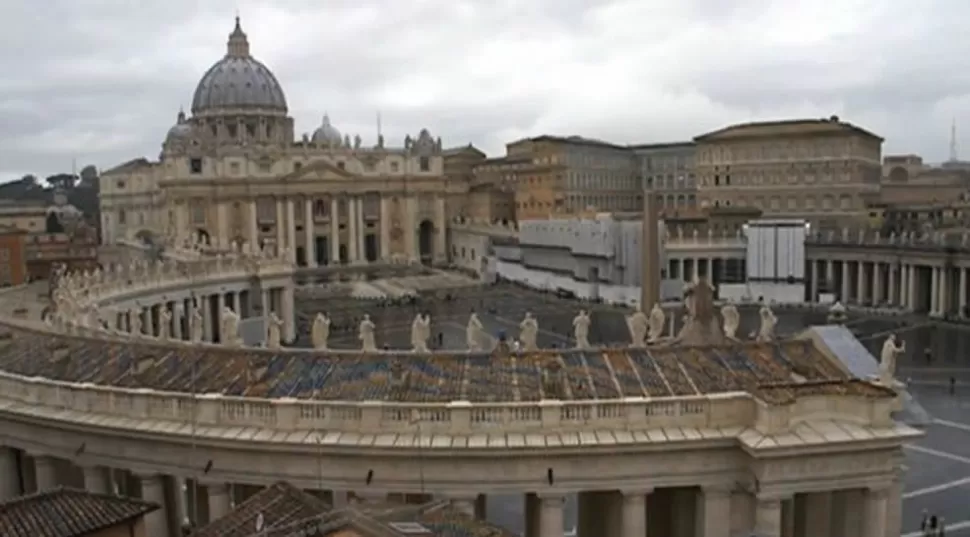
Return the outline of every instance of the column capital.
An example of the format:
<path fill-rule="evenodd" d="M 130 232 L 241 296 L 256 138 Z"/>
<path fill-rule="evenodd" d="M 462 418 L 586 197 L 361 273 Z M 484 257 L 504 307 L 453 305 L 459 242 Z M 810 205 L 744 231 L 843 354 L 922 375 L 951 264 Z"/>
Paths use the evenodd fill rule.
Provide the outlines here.
<path fill-rule="evenodd" d="M 700 485 L 705 496 L 713 496 L 730 495 L 734 489 L 734 485 L 725 483 L 713 483 L 707 484 Z"/>
<path fill-rule="evenodd" d="M 645 486 L 643 487 L 638 487 L 626 489 L 622 489 L 620 491 L 624 498 L 624 500 L 631 499 L 644 498 L 656 490 L 651 486 Z"/>
<path fill-rule="evenodd" d="M 872 485 L 866 489 L 866 493 L 868 497 L 879 500 L 888 498 L 892 484 L 880 484 L 878 485 Z"/>
<path fill-rule="evenodd" d="M 556 500 L 565 501 L 565 493 L 560 491 L 545 491 L 541 492 L 537 492 L 535 493 L 538 499 L 544 503 L 550 503 Z"/>

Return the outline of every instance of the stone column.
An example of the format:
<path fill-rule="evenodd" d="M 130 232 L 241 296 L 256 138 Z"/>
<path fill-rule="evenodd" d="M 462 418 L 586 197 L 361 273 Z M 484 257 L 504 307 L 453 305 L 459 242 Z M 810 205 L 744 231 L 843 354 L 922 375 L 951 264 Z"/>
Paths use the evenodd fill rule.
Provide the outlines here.
<path fill-rule="evenodd" d="M 87 491 L 100 494 L 110 494 L 111 492 L 108 481 L 107 470 L 99 466 L 88 465 L 82 467 L 84 482 L 84 487 Z"/>
<path fill-rule="evenodd" d="M 651 490 L 645 489 L 640 490 L 622 491 L 622 510 L 621 537 L 645 537 L 646 533 L 646 518 L 647 514 L 646 503 L 646 499 Z"/>
<path fill-rule="evenodd" d="M 292 263 L 295 263 L 296 259 L 296 232 L 295 207 L 294 200 L 290 198 L 286 200 L 286 226 L 288 253 L 287 260 Z"/>
<path fill-rule="evenodd" d="M 286 245 L 285 222 L 285 207 L 283 198 L 276 198 L 276 242 L 277 254 L 279 254 Z"/>
<path fill-rule="evenodd" d="M 562 537 L 564 532 L 563 511 L 563 505 L 565 500 L 562 494 L 556 493 L 539 493 L 540 511 L 539 518 L 540 529 L 539 533 L 541 537 Z"/>
<path fill-rule="evenodd" d="M 262 314 L 267 323 L 268 321 L 270 312 L 272 312 L 272 306 L 270 290 L 267 288 L 263 288 L 261 295 Z"/>
<path fill-rule="evenodd" d="M 957 306 L 959 311 L 958 314 L 962 317 L 964 317 L 964 311 L 967 304 L 967 269 L 961 266 L 957 268 L 959 272 L 958 295 L 958 299 Z"/>
<path fill-rule="evenodd" d="M 19 476 L 19 470 L 16 453 L 13 448 L 4 447 L 0 447 L 0 503 L 21 495 L 21 490 Z"/>
<path fill-rule="evenodd" d="M 350 197 L 347 202 L 348 212 L 348 259 L 351 264 L 358 262 L 359 260 L 357 248 L 359 243 L 357 236 L 359 232 L 357 228 L 358 221 L 356 199 L 355 197 Z"/>
<path fill-rule="evenodd" d="M 162 507 L 144 516 L 145 530 L 145 535 L 152 537 L 169 535 L 168 520 L 166 509 L 164 489 L 162 476 L 152 474 L 148 475 L 137 475 L 140 481 L 142 494 L 141 499 L 147 502 L 157 504 Z"/>
<path fill-rule="evenodd" d="M 446 236 L 447 230 L 446 205 L 444 196 L 439 196 L 435 199 L 434 222 L 435 231 L 434 240 L 434 249 L 433 256 L 434 260 L 440 263 L 446 262 L 447 258 L 447 245 Z"/>
<path fill-rule="evenodd" d="M 865 261 L 859 261 L 857 264 L 857 289 L 856 302 L 860 304 L 864 303 L 868 294 L 867 290 L 868 280 L 866 272 L 868 268 Z"/>
<path fill-rule="evenodd" d="M 337 198 L 333 197 L 331 200 L 330 225 L 330 249 L 331 251 L 329 263 L 331 265 L 339 264 L 340 260 L 339 254 L 340 250 L 339 215 L 339 204 Z"/>
<path fill-rule="evenodd" d="M 935 315 L 939 312 L 940 282 L 940 271 L 938 267 L 931 267 L 931 281 L 930 304 L 930 315 Z"/>
<path fill-rule="evenodd" d="M 223 343 L 226 342 L 227 335 L 222 333 L 222 330 L 224 318 L 223 314 L 225 306 L 225 298 L 223 293 L 221 292 L 215 295 L 216 301 L 216 323 L 213 329 L 213 333 L 218 332 L 219 336 L 219 341 Z"/>
<path fill-rule="evenodd" d="M 948 313 L 951 293 L 949 284 L 950 276 L 949 271 L 947 267 L 940 267 L 939 270 L 940 275 L 939 286 L 938 313 L 942 315 Z"/>
<path fill-rule="evenodd" d="M 897 284 L 897 273 L 898 267 L 892 264 L 889 264 L 888 269 L 888 278 L 887 301 L 893 306 L 899 306 L 899 292 Z"/>
<path fill-rule="evenodd" d="M 280 316 L 284 323 L 283 330 L 283 336 L 285 341 L 290 342 L 294 341 L 296 337 L 294 314 L 295 305 L 294 292 L 294 288 L 292 284 L 284 287 L 281 291 L 281 307 L 282 311 Z"/>
<path fill-rule="evenodd" d="M 850 293 L 849 270 L 849 261 L 840 261 L 841 279 L 841 295 L 840 299 L 844 304 L 850 302 Z"/>
<path fill-rule="evenodd" d="M 814 492 L 805 495 L 805 516 L 803 517 L 804 529 L 801 533 L 804 537 L 831 537 L 832 519 L 832 502 L 833 494 L 830 492 Z"/>
<path fill-rule="evenodd" d="M 888 491 L 887 500 L 886 535 L 894 536 L 902 534 L 902 506 L 903 482 L 901 477 L 897 475 Z"/>
<path fill-rule="evenodd" d="M 820 264 L 818 261 L 814 260 L 810 263 L 811 269 L 810 292 L 810 302 L 817 302 L 819 293 L 819 278 L 818 276 Z"/>
<path fill-rule="evenodd" d="M 873 262 L 872 291 L 871 297 L 873 305 L 878 305 L 884 301 L 882 280 L 882 263 L 878 262 Z"/>
<path fill-rule="evenodd" d="M 917 286 L 916 284 L 919 279 L 919 267 L 916 265 L 909 265 L 907 286 L 908 304 L 908 309 L 915 311 L 917 304 Z"/>
<path fill-rule="evenodd" d="M 418 262 L 420 257 L 417 242 L 417 224 L 416 220 L 418 209 L 417 199 L 413 196 L 408 196 L 404 198 L 405 206 L 405 213 L 403 216 L 404 221 L 403 228 L 405 253 L 409 262 Z"/>
<path fill-rule="evenodd" d="M 366 243 L 365 239 L 366 235 L 366 227 L 363 206 L 363 198 L 359 196 L 356 200 L 357 234 L 358 245 L 357 249 L 358 253 L 358 258 L 360 262 L 364 263 L 368 262 L 366 251 Z"/>
<path fill-rule="evenodd" d="M 698 503 L 698 533 L 704 537 L 728 537 L 730 533 L 730 524 L 725 522 L 730 520 L 731 506 L 731 486 L 720 486 L 702 487 L 702 497 Z"/>
<path fill-rule="evenodd" d="M 228 485 L 219 483 L 221 484 L 206 484 L 206 490 L 208 498 L 209 519 L 210 523 L 228 514 L 231 509 Z"/>
<path fill-rule="evenodd" d="M 182 319 L 184 316 L 184 308 L 182 307 L 181 300 L 173 303 L 171 307 L 172 323 L 172 335 L 175 340 L 183 340 L 184 338 L 182 328 Z"/>
<path fill-rule="evenodd" d="M 886 530 L 888 498 L 888 488 L 881 488 L 879 489 L 870 489 L 865 492 L 865 522 L 864 526 L 865 537 L 886 537 Z"/>
<path fill-rule="evenodd" d="M 202 311 L 203 321 L 203 340 L 210 342 L 214 341 L 214 328 L 211 310 L 210 295 L 204 295 L 199 298 Z"/>
<path fill-rule="evenodd" d="M 313 208 L 313 200 L 308 197 L 304 203 L 304 236 L 306 264 L 307 267 L 317 267 L 316 255 L 315 230 Z"/>
<path fill-rule="evenodd" d="M 826 268 L 826 272 L 827 290 L 831 293 L 835 293 L 834 285 L 835 283 L 835 275 L 834 260 L 829 260 L 825 262 Z"/>
<path fill-rule="evenodd" d="M 56 467 L 54 458 L 46 455 L 33 455 L 35 470 L 35 479 L 37 491 L 43 491 L 57 487 L 59 483 L 57 478 Z"/>
<path fill-rule="evenodd" d="M 391 241 L 390 232 L 391 228 L 390 201 L 387 197 L 381 196 L 380 201 L 380 235 L 379 239 L 380 245 L 380 259 L 385 262 L 389 260 L 391 256 L 390 241 Z"/>
<path fill-rule="evenodd" d="M 172 476 L 171 479 L 175 504 L 171 508 L 175 511 L 173 519 L 176 520 L 180 527 L 184 527 L 191 523 L 189 515 L 187 492 L 187 486 L 185 478 L 178 476 Z"/>
<path fill-rule="evenodd" d="M 232 239 L 229 227 L 229 220 L 227 212 L 228 208 L 228 203 L 224 202 L 217 202 L 216 207 L 218 234 L 212 239 L 214 244 L 223 247 L 227 246 Z"/>
<path fill-rule="evenodd" d="M 258 217 L 256 200 L 252 200 L 248 203 L 249 215 L 249 235 L 248 240 L 252 248 L 256 251 L 259 249 L 259 234 Z"/>
<path fill-rule="evenodd" d="M 776 497 L 767 497 L 761 496 L 756 499 L 755 525 L 755 529 L 754 533 L 760 537 L 781 537 L 782 523 L 782 498 Z"/>

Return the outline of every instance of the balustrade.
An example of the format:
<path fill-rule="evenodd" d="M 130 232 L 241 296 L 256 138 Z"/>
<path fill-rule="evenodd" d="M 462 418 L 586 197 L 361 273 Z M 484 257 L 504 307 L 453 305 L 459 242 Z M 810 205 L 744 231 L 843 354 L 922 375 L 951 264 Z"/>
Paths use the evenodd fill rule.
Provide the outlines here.
<path fill-rule="evenodd" d="M 905 247 L 911 247 L 925 249 L 954 249 L 962 251 L 970 251 L 970 233 L 966 232 L 956 233 L 943 231 L 890 233 L 886 234 L 876 230 L 843 228 L 839 230 L 830 229 L 817 232 L 806 237 L 806 243 L 814 245 L 835 245 Z"/>

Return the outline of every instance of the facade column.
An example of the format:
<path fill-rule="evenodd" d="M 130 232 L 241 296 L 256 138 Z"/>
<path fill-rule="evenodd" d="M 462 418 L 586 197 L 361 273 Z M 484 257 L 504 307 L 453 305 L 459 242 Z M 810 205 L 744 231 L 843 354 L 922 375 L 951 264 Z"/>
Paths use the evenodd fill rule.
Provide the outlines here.
<path fill-rule="evenodd" d="M 887 495 L 886 535 L 902 535 L 902 507 L 903 481 L 901 477 L 897 476 L 888 490 Z"/>
<path fill-rule="evenodd" d="M 899 306 L 899 291 L 897 287 L 897 271 L 898 267 L 892 264 L 889 264 L 888 269 L 888 279 L 887 300 L 891 306 Z"/>
<path fill-rule="evenodd" d="M 433 259 L 440 263 L 446 262 L 448 257 L 446 236 L 447 230 L 446 205 L 444 196 L 439 196 L 435 198 L 434 224 L 435 230 Z"/>
<path fill-rule="evenodd" d="M 21 489 L 19 475 L 20 475 L 16 453 L 13 448 L 4 447 L 0 447 L 0 503 L 21 495 Z"/>
<path fill-rule="evenodd" d="M 940 275 L 939 286 L 938 313 L 943 315 L 949 312 L 950 294 L 951 296 L 949 281 L 949 272 L 948 268 L 944 266 L 939 268 Z"/>
<path fill-rule="evenodd" d="M 870 489 L 865 491 L 865 533 L 864 537 L 884 537 L 887 535 L 886 530 L 887 517 L 888 513 L 887 507 L 888 503 L 888 491 L 885 487 L 878 489 Z"/>
<path fill-rule="evenodd" d="M 316 253 L 314 215 L 313 212 L 313 200 L 309 197 L 304 200 L 304 237 L 305 247 L 304 249 L 307 267 L 317 267 Z"/>
<path fill-rule="evenodd" d="M 539 537 L 562 537 L 564 532 L 563 511 L 564 498 L 561 494 L 553 493 L 541 493 L 538 495 L 540 504 L 539 523 Z"/>
<path fill-rule="evenodd" d="M 366 227 L 363 206 L 363 197 L 358 197 L 355 199 L 356 203 L 357 231 L 358 245 L 357 249 L 358 253 L 358 258 L 360 262 L 364 263 L 368 262 L 367 257 L 365 236 L 366 238 Z"/>
<path fill-rule="evenodd" d="M 221 484 L 206 484 L 206 489 L 208 501 L 209 517 L 210 522 L 214 521 L 228 514 L 231 509 L 228 485 L 219 483 Z"/>
<path fill-rule="evenodd" d="M 850 302 L 850 293 L 849 270 L 849 261 L 840 261 L 841 279 L 841 295 L 840 299 L 844 304 Z"/>
<path fill-rule="evenodd" d="M 867 272 L 867 264 L 863 261 L 859 261 L 857 264 L 857 288 L 856 303 L 861 304 L 865 303 L 868 294 L 867 290 L 868 280 L 866 270 Z"/>
<path fill-rule="evenodd" d="M 156 475 L 137 475 L 140 480 L 142 494 L 141 499 L 147 502 L 158 504 L 161 508 L 145 515 L 144 519 L 145 527 L 145 534 L 148 536 L 164 536 L 169 535 L 168 520 L 162 476 Z"/>
<path fill-rule="evenodd" d="M 813 303 L 817 302 L 819 293 L 819 276 L 818 278 L 820 263 L 816 260 L 811 261 L 810 300 L 810 302 Z"/>
<path fill-rule="evenodd" d="M 967 303 L 967 269 L 963 266 L 958 267 L 959 274 L 958 293 L 958 300 L 957 304 L 959 317 L 965 317 L 964 313 Z"/>
<path fill-rule="evenodd" d="M 182 320 L 182 308 L 179 301 L 171 303 L 171 306 L 167 305 L 166 306 L 169 310 L 171 314 L 172 333 L 172 338 L 176 340 L 183 340 L 182 325 L 181 318 Z"/>
<path fill-rule="evenodd" d="M 211 297 L 208 295 L 204 295 L 200 297 L 200 302 L 202 310 L 203 322 L 203 340 L 210 342 L 214 341 L 214 327 L 211 309 Z"/>
<path fill-rule="evenodd" d="M 702 487 L 702 499 L 698 503 L 698 533 L 703 537 L 728 537 L 730 533 L 730 525 L 724 522 L 730 520 L 731 506 L 731 486 L 726 486 Z"/>
<path fill-rule="evenodd" d="M 257 204 L 255 199 L 248 202 L 249 218 L 248 224 L 249 226 L 249 235 L 248 240 L 253 252 L 260 252 Z"/>
<path fill-rule="evenodd" d="M 283 330 L 283 336 L 286 342 L 293 342 L 296 338 L 296 332 L 294 318 L 295 301 L 293 284 L 282 287 L 281 294 L 281 307 L 282 311 L 280 316 L 284 323 Z"/>
<path fill-rule="evenodd" d="M 907 288 L 909 307 L 910 310 L 915 311 L 917 308 L 917 291 L 920 278 L 920 270 L 918 265 L 909 265 L 909 272 Z"/>
<path fill-rule="evenodd" d="M 757 497 L 756 502 L 755 525 L 754 533 L 760 537 L 781 537 L 782 533 L 782 499 L 777 497 Z"/>
<path fill-rule="evenodd" d="M 621 537 L 645 537 L 646 533 L 646 518 L 647 514 L 646 505 L 646 499 L 651 490 L 645 490 L 622 491 L 622 514 Z"/>
<path fill-rule="evenodd" d="M 882 281 L 883 281 L 882 272 L 883 264 L 879 262 L 875 262 L 871 265 L 873 266 L 872 283 L 871 300 L 873 305 L 877 305 L 884 302 L 883 288 Z"/>
<path fill-rule="evenodd" d="M 830 293 L 835 293 L 835 274 L 834 261 L 830 260 L 825 262 L 826 269 L 826 273 L 827 291 Z"/>
<path fill-rule="evenodd" d="M 339 204 L 338 200 L 335 196 L 331 198 L 330 227 L 330 254 L 329 265 L 340 264 L 340 241 L 339 218 Z"/>
<path fill-rule="evenodd" d="M 287 259 L 290 263 L 295 263 L 296 259 L 296 235 L 295 204 L 293 198 L 288 198 L 286 201 L 286 228 L 288 252 Z"/>
<path fill-rule="evenodd" d="M 357 250 L 358 244 L 357 233 L 358 235 L 357 224 L 358 220 L 356 212 L 356 198 L 352 197 L 347 200 L 348 214 L 348 259 L 351 264 L 358 262 L 358 254 Z"/>
<path fill-rule="evenodd" d="M 391 239 L 390 234 L 391 226 L 390 218 L 391 220 L 390 209 L 390 200 L 386 197 L 381 195 L 380 202 L 380 240 L 380 259 L 385 262 L 390 261 L 391 253 L 390 243 Z"/>
<path fill-rule="evenodd" d="M 213 328 L 213 333 L 218 332 L 220 342 L 226 342 L 227 335 L 222 333 L 224 317 L 223 315 L 225 307 L 225 298 L 224 293 L 220 292 L 215 295 L 216 301 L 216 323 Z"/>
<path fill-rule="evenodd" d="M 99 494 L 110 494 L 107 472 L 105 468 L 98 466 L 82 466 L 84 482 L 84 487 L 87 491 Z"/>
<path fill-rule="evenodd" d="M 232 239 L 229 227 L 228 208 L 228 203 L 222 202 L 217 202 L 216 206 L 217 226 L 217 234 L 212 241 L 214 245 L 220 248 L 225 248 L 230 244 Z"/>
<path fill-rule="evenodd" d="M 930 315 L 935 315 L 939 312 L 940 280 L 940 271 L 938 267 L 931 267 L 931 281 L 930 304 Z"/>
<path fill-rule="evenodd" d="M 285 225 L 285 207 L 283 198 L 276 198 L 276 253 L 278 258 L 281 254 L 286 244 Z"/>
<path fill-rule="evenodd" d="M 414 263 L 419 261 L 419 254 L 416 241 L 417 235 L 417 225 L 416 220 L 418 208 L 417 199 L 413 196 L 408 196 L 404 198 L 405 206 L 405 213 L 403 216 L 404 222 L 403 226 L 405 254 L 409 262 Z"/>
<path fill-rule="evenodd" d="M 54 458 L 46 455 L 33 455 L 35 471 L 35 478 L 36 488 L 38 492 L 48 490 L 57 487 L 59 483 L 57 477 L 55 462 Z"/>

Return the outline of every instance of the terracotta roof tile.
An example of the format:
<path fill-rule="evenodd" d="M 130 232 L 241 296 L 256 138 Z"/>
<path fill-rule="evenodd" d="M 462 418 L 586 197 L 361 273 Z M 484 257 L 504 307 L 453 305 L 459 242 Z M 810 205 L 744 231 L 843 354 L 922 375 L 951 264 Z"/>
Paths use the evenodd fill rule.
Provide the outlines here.
<path fill-rule="evenodd" d="M 157 504 L 66 488 L 58 488 L 16 498 L 0 504 L 0 534 L 4 537 L 79 537 L 98 530 L 133 521 L 160 508 Z"/>
<path fill-rule="evenodd" d="M 261 528 L 268 529 L 289 525 L 298 521 L 317 516 L 330 510 L 330 506 L 324 501 L 285 482 L 279 482 L 262 490 L 239 505 L 231 512 L 225 516 L 212 522 L 192 534 L 196 537 L 244 537 L 252 535 L 256 530 L 258 520 L 262 515 Z"/>

